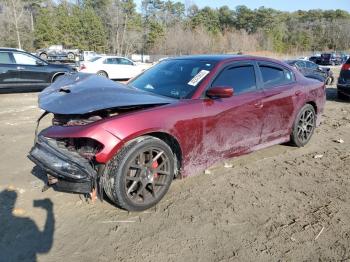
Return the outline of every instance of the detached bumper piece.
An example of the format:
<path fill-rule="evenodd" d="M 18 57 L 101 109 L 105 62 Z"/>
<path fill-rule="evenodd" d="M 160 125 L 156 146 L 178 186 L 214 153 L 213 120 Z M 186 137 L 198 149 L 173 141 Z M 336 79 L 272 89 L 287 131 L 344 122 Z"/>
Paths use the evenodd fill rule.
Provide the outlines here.
<path fill-rule="evenodd" d="M 88 160 L 75 153 L 63 148 L 59 148 L 55 140 L 39 135 L 37 140 L 34 146 L 31 150 L 28 156 L 29 159 L 39 166 L 49 174 L 57 178 L 57 182 L 51 186 L 57 191 L 83 193 L 90 193 L 93 189 L 97 173 L 90 164 Z"/>

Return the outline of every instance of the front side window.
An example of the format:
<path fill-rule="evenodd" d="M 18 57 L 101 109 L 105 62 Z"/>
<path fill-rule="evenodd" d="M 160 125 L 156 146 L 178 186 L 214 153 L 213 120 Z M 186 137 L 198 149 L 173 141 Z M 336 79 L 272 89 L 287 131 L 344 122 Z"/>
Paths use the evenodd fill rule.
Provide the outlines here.
<path fill-rule="evenodd" d="M 9 52 L 0 52 L 0 64 L 13 64 L 13 63 L 11 59 L 10 54 Z"/>
<path fill-rule="evenodd" d="M 232 87 L 234 90 L 234 94 L 236 95 L 249 92 L 256 90 L 256 79 L 254 67 L 253 65 L 248 65 L 246 66 L 242 66 L 232 67 L 224 70 L 214 81 L 212 85 L 214 87 L 221 87 L 219 86 L 228 87 Z"/>
<path fill-rule="evenodd" d="M 287 70 L 277 67 L 265 65 L 260 65 L 259 67 L 262 75 L 264 87 L 266 88 L 279 86 L 280 85 L 285 85 L 293 82 L 294 81 L 294 77 L 291 71 Z"/>
<path fill-rule="evenodd" d="M 15 57 L 16 64 L 25 65 L 37 65 L 37 62 L 39 60 L 34 57 L 27 54 L 21 53 L 13 53 L 14 59 Z"/>

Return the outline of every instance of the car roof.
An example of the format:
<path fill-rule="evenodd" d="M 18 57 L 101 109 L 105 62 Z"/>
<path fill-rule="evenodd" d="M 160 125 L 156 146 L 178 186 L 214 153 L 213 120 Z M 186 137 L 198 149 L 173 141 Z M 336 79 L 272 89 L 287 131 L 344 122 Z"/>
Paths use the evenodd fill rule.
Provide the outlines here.
<path fill-rule="evenodd" d="M 289 64 L 293 64 L 297 62 L 305 62 L 314 63 L 312 61 L 300 59 L 295 59 L 291 60 L 285 60 L 285 62 Z"/>
<path fill-rule="evenodd" d="M 173 60 L 195 60 L 199 61 L 202 60 L 213 61 L 217 62 L 240 57 L 246 57 L 241 55 L 223 54 L 209 54 L 207 55 L 191 55 L 181 56 L 168 58 L 166 59 Z"/>
<path fill-rule="evenodd" d="M 0 51 L 17 51 L 26 52 L 22 49 L 14 48 L 6 47 L 0 47 Z"/>
<path fill-rule="evenodd" d="M 276 63 L 281 65 L 285 64 L 280 60 L 277 60 L 272 58 L 255 56 L 248 55 L 228 54 L 210 54 L 206 55 L 195 55 L 183 56 L 168 58 L 164 60 L 189 60 L 200 61 L 221 62 L 239 61 L 250 60 L 258 60 L 266 62 L 271 62 Z"/>
<path fill-rule="evenodd" d="M 119 56 L 110 56 L 106 55 L 108 56 L 102 56 L 100 57 L 107 58 L 122 58 L 130 60 L 131 59 L 129 59 L 125 57 Z"/>

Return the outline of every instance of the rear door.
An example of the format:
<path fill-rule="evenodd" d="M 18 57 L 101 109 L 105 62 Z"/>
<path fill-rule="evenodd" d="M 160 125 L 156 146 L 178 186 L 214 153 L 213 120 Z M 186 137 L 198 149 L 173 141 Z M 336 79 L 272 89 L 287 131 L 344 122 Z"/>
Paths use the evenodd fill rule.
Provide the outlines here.
<path fill-rule="evenodd" d="M 16 87 L 18 86 L 19 76 L 19 72 L 17 69 L 17 65 L 16 65 L 11 52 L 9 51 L 0 51 L 0 90 L 3 90 Z"/>
<path fill-rule="evenodd" d="M 262 105 L 263 91 L 258 88 L 256 78 L 257 70 L 254 62 L 235 63 L 226 67 L 220 72 L 211 85 L 211 87 L 232 87 L 234 90 L 234 94 L 231 98 L 213 99 L 208 98 L 204 100 L 204 108 L 206 117 L 204 147 L 207 154 L 218 156 L 230 156 L 248 151 L 259 143 L 262 126 L 262 116 L 263 118 Z"/>
<path fill-rule="evenodd" d="M 102 65 L 102 70 L 103 70 L 107 73 L 109 78 L 112 79 L 118 79 L 120 75 L 120 67 L 119 67 L 117 58 L 111 57 L 105 59 Z"/>
<path fill-rule="evenodd" d="M 16 63 L 19 74 L 20 82 L 23 86 L 34 87 L 34 88 L 48 85 L 51 81 L 51 73 L 47 71 L 46 63 L 32 55 L 26 53 L 20 52 L 13 52 L 13 56 Z"/>
<path fill-rule="evenodd" d="M 127 59 L 123 58 L 118 58 L 118 62 L 120 70 L 120 77 L 124 79 L 129 79 L 137 75 L 138 73 L 137 66 L 135 66 L 133 62 Z"/>
<path fill-rule="evenodd" d="M 286 68 L 274 63 L 264 62 L 258 62 L 260 83 L 264 91 L 264 97 L 262 100 L 264 115 L 261 139 L 261 143 L 267 143 L 274 140 L 279 139 L 283 140 L 287 136 L 289 136 L 291 127 L 293 122 L 294 108 L 293 99 L 300 94 L 295 92 L 294 88 L 296 84 L 294 73 L 287 68 Z"/>

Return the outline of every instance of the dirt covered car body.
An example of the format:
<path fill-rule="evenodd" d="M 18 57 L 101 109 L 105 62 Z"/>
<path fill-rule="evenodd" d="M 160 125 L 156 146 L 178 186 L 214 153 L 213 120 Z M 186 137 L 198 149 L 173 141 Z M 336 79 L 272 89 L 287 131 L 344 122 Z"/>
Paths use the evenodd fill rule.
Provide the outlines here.
<path fill-rule="evenodd" d="M 119 206 L 129 210 L 143 210 L 157 203 L 167 191 L 174 176 L 194 174 L 222 159 L 247 153 L 265 147 L 292 140 L 297 146 L 303 146 L 308 142 L 320 118 L 325 102 L 325 88 L 323 83 L 305 77 L 289 66 L 278 61 L 256 57 L 219 55 L 221 56 L 194 56 L 168 59 L 153 67 L 131 81 L 128 85 L 118 84 L 99 76 L 78 74 L 67 77 L 54 84 L 41 93 L 39 97 L 39 106 L 47 113 L 53 113 L 53 125 L 41 131 L 28 157 L 55 178 L 54 186 L 65 191 L 88 193 L 97 189 L 102 196 L 103 189 L 109 198 Z"/>

